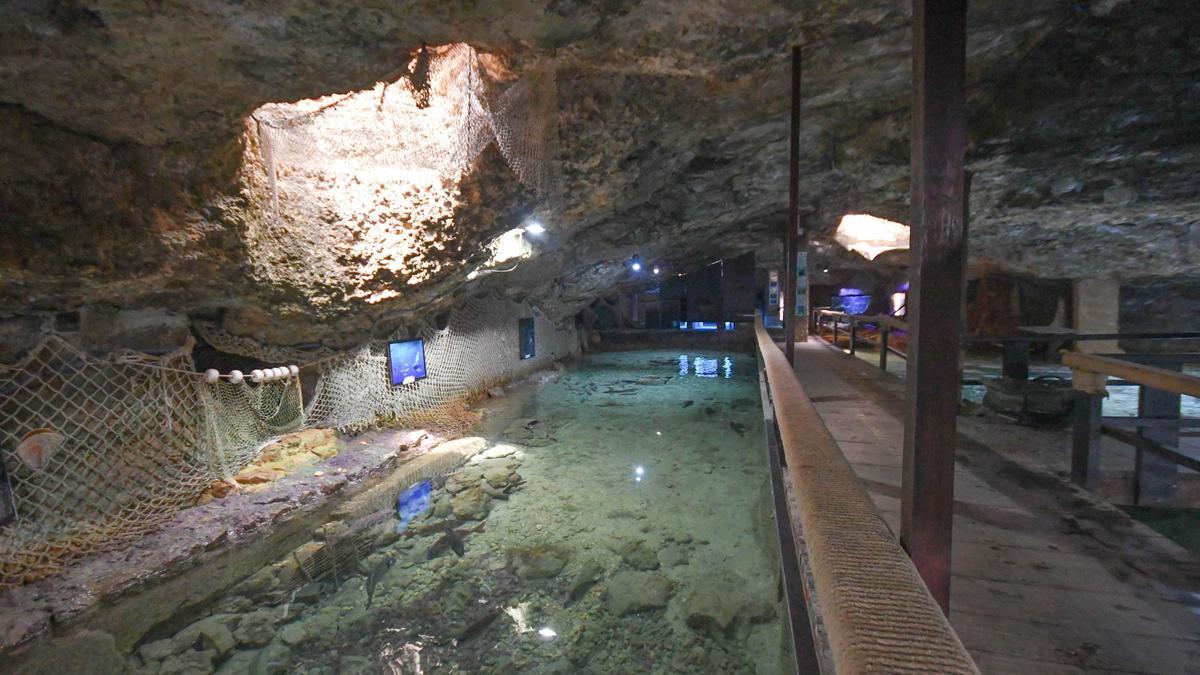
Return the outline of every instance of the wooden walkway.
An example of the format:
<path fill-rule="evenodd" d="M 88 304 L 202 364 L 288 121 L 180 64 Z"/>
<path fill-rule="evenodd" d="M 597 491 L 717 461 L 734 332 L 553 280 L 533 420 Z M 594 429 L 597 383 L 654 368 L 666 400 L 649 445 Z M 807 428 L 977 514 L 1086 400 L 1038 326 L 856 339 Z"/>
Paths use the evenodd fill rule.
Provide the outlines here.
<path fill-rule="evenodd" d="M 1022 459 L 1020 443 L 1061 443 L 1063 435 L 1012 427 L 1011 437 L 1001 424 L 982 431 L 979 425 L 962 424 L 959 434 L 952 566 L 951 623 L 984 673 L 1200 673 L 1200 563 L 1183 549 L 1105 503 L 1081 491 L 1036 462 Z M 903 382 L 860 360 L 815 340 L 796 345 L 796 370 L 800 382 L 895 534 L 899 532 L 903 401 Z"/>

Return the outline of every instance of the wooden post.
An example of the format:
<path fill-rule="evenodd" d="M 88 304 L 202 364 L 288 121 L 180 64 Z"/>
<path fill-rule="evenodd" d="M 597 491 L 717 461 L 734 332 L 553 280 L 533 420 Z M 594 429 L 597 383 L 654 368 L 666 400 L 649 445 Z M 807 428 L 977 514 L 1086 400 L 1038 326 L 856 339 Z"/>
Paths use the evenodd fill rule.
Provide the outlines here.
<path fill-rule="evenodd" d="M 1140 386 L 1139 391 L 1138 417 L 1159 421 L 1159 425 L 1139 427 L 1138 436 L 1173 449 L 1179 449 L 1181 395 L 1152 387 Z M 1136 456 L 1135 477 L 1135 504 L 1150 506 L 1174 506 L 1178 475 L 1177 464 L 1156 454 L 1143 452 L 1139 446 Z M 1159 368 L 1182 371 L 1182 363 L 1157 364 Z"/>
<path fill-rule="evenodd" d="M 1099 393 L 1078 390 L 1074 391 L 1071 466 L 1071 477 L 1073 482 L 1089 491 L 1096 491 L 1100 466 L 1102 406 L 1104 396 L 1103 389 Z"/>
<path fill-rule="evenodd" d="M 885 324 L 880 324 L 880 349 L 879 366 L 881 370 L 886 371 L 887 367 L 888 352 L 889 348 L 888 345 L 889 339 L 890 327 Z"/>
<path fill-rule="evenodd" d="M 965 96 L 966 0 L 913 0 L 913 98 L 911 143 L 911 287 L 908 316 L 907 388 L 901 505 L 901 541 L 931 593 L 946 614 L 949 610 L 951 541 L 954 494 L 956 423 L 960 394 L 957 358 L 945 358 L 958 352 L 964 247 L 963 232 L 963 169 L 966 135 Z"/>
<path fill-rule="evenodd" d="M 799 46 L 793 46 L 791 68 L 791 107 L 790 130 L 789 175 L 789 208 L 786 235 L 786 294 L 784 312 L 784 328 L 785 354 L 789 363 L 794 363 L 794 345 L 797 335 L 796 326 L 797 272 L 797 259 L 800 248 L 798 183 L 799 179 L 799 136 L 801 81 L 801 51 Z"/>
<path fill-rule="evenodd" d="M 1023 341 L 1005 341 L 1003 345 L 1002 358 L 1002 377 L 1009 380 L 1022 381 L 1028 380 L 1030 360 L 1030 343 Z"/>
<path fill-rule="evenodd" d="M 857 322 L 854 316 L 851 316 L 849 320 L 850 321 L 849 332 L 849 341 L 850 339 L 849 352 L 852 356 L 856 354 L 857 324 Z"/>

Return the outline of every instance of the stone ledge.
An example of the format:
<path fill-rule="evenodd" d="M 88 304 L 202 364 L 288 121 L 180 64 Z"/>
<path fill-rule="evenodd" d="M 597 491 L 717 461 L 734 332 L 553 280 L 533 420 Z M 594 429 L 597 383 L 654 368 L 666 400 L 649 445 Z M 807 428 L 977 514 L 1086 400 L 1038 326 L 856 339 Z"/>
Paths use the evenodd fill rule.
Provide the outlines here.
<path fill-rule="evenodd" d="M 310 523 L 348 501 L 337 498 L 349 492 L 370 494 L 391 476 L 403 448 L 403 462 L 431 463 L 424 457 L 446 440 L 421 430 L 375 431 L 342 439 L 351 450 L 281 478 L 261 490 L 234 494 L 187 509 L 157 531 L 124 549 L 87 558 L 57 576 L 0 593 L 0 670 L 7 670 L 5 663 L 23 661 L 30 651 L 59 636 L 85 629 L 112 633 L 118 649 L 127 652 L 149 629 L 185 609 L 202 605 L 204 601 L 311 534 Z"/>

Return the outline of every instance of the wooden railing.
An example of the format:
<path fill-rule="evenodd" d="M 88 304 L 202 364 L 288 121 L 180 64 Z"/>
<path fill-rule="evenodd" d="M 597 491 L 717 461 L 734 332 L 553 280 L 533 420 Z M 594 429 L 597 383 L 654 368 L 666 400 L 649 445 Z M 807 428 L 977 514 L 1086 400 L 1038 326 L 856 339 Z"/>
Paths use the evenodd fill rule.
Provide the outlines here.
<path fill-rule="evenodd" d="M 1101 459 L 1101 436 L 1105 435 L 1135 447 L 1133 503 L 1168 505 L 1174 501 L 1177 466 L 1200 472 L 1200 461 L 1180 451 L 1181 395 L 1200 397 L 1200 378 L 1181 372 L 1183 363 L 1193 361 L 1195 355 L 1159 355 L 1152 359 L 1169 367 L 1160 367 L 1129 361 L 1140 358 L 1136 355 L 1120 358 L 1064 351 L 1061 361 L 1072 369 L 1072 383 L 1075 393 L 1071 465 L 1071 480 L 1091 491 L 1098 488 Z M 1120 377 L 1123 383 L 1140 386 L 1138 417 L 1128 421 L 1136 430 L 1121 427 L 1116 421 L 1102 416 L 1102 402 L 1109 384 L 1108 377 Z"/>
<path fill-rule="evenodd" d="M 978 673 L 975 665 L 870 498 L 802 388 L 792 368 L 759 319 L 756 323 L 756 339 L 768 396 L 763 405 L 771 407 L 778 434 L 779 459 L 801 531 L 802 550 L 796 552 L 807 561 L 836 672 L 851 673 Z M 791 518 L 791 512 L 776 513 L 778 518 Z"/>
<path fill-rule="evenodd" d="M 826 328 L 832 332 L 830 342 L 836 347 L 838 343 L 838 335 L 841 324 L 845 323 L 848 331 L 849 347 L 850 354 L 856 354 L 859 343 L 859 325 L 876 325 L 879 332 L 879 367 L 883 370 L 887 370 L 888 354 L 894 354 L 907 359 L 907 353 L 890 345 L 890 334 L 893 330 L 907 333 L 908 325 L 903 319 L 889 315 L 856 315 L 829 309 L 817 309 L 814 313 L 814 333 L 819 334 L 821 329 Z"/>

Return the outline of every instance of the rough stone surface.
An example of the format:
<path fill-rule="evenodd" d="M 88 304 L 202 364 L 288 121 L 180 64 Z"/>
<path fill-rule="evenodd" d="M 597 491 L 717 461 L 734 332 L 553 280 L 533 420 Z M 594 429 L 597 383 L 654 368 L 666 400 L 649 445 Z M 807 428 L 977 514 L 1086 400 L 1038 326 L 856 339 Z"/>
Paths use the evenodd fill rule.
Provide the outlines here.
<path fill-rule="evenodd" d="M 125 671 L 126 661 L 117 648 L 113 635 L 101 631 L 85 630 L 72 635 L 55 640 L 54 649 L 46 650 L 37 661 L 31 662 L 17 668 L 13 675 L 36 675 L 46 673 L 58 674 L 77 673 L 120 673 Z"/>
<path fill-rule="evenodd" d="M 198 651 L 193 649 L 182 653 L 168 657 L 163 661 L 158 670 L 159 675 L 207 675 L 214 672 L 213 661 L 216 656 L 216 652 L 211 650 Z"/>
<path fill-rule="evenodd" d="M 207 617 L 192 624 L 178 633 L 173 640 L 174 653 L 179 653 L 194 647 L 204 650 L 212 650 L 219 656 L 224 656 L 238 644 L 230 628 L 238 622 L 238 616 L 225 614 Z"/>
<path fill-rule="evenodd" d="M 734 637 L 744 638 L 754 624 L 769 619 L 774 611 L 771 602 L 752 592 L 745 592 L 748 587 L 746 580 L 731 572 L 722 571 L 710 574 L 705 578 L 690 586 L 687 592 L 680 600 L 682 606 L 681 613 L 689 627 L 706 633 L 718 641 Z M 743 589 L 742 593 L 731 594 L 729 589 Z"/>
<path fill-rule="evenodd" d="M 474 487 L 462 491 L 452 497 L 450 501 L 450 507 L 454 515 L 463 520 L 480 520 L 485 519 L 490 509 L 492 497 L 479 487 Z"/>
<path fill-rule="evenodd" d="M 460 287 L 493 287 L 535 300 L 555 318 L 564 318 L 624 277 L 624 261 L 634 253 L 679 267 L 710 259 L 715 240 L 728 250 L 776 251 L 786 203 L 788 45 L 805 44 L 805 105 L 801 201 L 814 241 L 813 283 L 836 280 L 821 269 L 866 265 L 830 241 L 836 219 L 849 210 L 907 219 L 910 22 L 907 3 L 818 1 L 811 3 L 640 0 L 600 3 L 519 1 L 499 4 L 435 0 L 376 5 L 265 2 L 239 4 L 218 13 L 196 4 L 164 12 L 152 3 L 118 0 L 106 3 L 11 3 L 0 11 L 0 211 L 5 245 L 0 253 L 0 311 L 15 317 L 96 308 L 103 314 L 151 311 L 215 320 L 231 332 L 275 344 L 355 345 L 372 331 L 446 308 Z M 1200 97 L 1194 96 L 1200 5 L 1163 0 L 1072 4 L 1018 0 L 973 7 L 969 20 L 971 243 L 973 261 L 1045 277 L 1166 275 L 1193 269 L 1199 259 L 1193 231 L 1198 195 Z M 500 56 L 516 75 L 550 58 L 556 59 L 562 197 L 541 216 L 550 229 L 534 264 L 464 282 L 495 235 L 522 223 L 533 203 L 493 148 L 447 194 L 459 202 L 452 214 L 430 220 L 379 203 L 345 215 L 315 196 L 270 218 L 266 182 L 247 115 L 259 105 L 361 89 L 402 66 L 409 49 L 462 40 Z M 392 236 L 415 237 L 427 245 L 408 258 L 366 255 L 362 247 Z"/>
<path fill-rule="evenodd" d="M 657 548 L 650 543 L 639 539 L 622 544 L 619 552 L 625 563 L 636 570 L 648 570 L 657 569 L 660 564 Z"/>
<path fill-rule="evenodd" d="M 655 572 L 639 572 L 623 571 L 612 576 L 606 583 L 606 599 L 609 612 L 619 616 L 665 607 L 670 599 L 672 589 L 670 581 Z"/>
<path fill-rule="evenodd" d="M 563 549 L 549 546 L 534 546 L 525 548 L 516 548 L 508 550 L 508 556 L 510 563 L 519 576 L 529 579 L 551 578 L 557 576 L 566 565 L 568 558 L 567 552 Z"/>
<path fill-rule="evenodd" d="M 275 624 L 275 618 L 269 610 L 257 610 L 243 616 L 236 629 L 234 635 L 239 643 L 251 646 L 265 645 L 273 639 L 276 633 Z"/>

